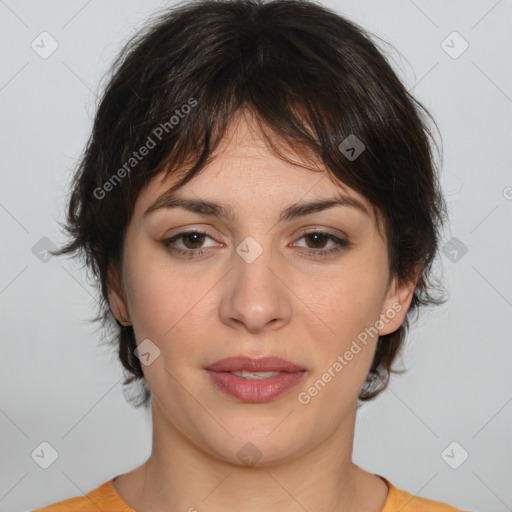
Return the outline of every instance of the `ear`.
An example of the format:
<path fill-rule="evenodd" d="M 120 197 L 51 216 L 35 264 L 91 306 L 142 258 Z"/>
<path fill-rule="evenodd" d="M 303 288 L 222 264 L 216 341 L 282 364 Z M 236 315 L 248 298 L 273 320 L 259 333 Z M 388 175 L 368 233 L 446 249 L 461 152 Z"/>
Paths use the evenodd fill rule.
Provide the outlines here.
<path fill-rule="evenodd" d="M 385 300 L 382 307 L 380 319 L 380 324 L 384 324 L 382 329 L 379 329 L 379 335 L 382 336 L 393 332 L 401 326 L 411 303 L 416 285 L 416 279 L 408 281 L 400 281 L 398 278 L 394 277 L 389 285 Z"/>
<path fill-rule="evenodd" d="M 128 310 L 127 303 L 121 280 L 120 274 L 118 268 L 110 267 L 108 272 L 107 285 L 107 291 L 110 308 L 117 321 L 123 325 L 127 325 L 131 324 Z"/>

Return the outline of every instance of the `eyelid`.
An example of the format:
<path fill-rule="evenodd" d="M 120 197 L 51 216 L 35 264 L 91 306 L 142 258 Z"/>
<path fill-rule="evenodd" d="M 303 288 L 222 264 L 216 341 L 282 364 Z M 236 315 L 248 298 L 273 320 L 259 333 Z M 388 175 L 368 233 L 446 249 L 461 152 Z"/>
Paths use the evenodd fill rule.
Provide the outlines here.
<path fill-rule="evenodd" d="M 213 239 L 217 241 L 222 237 L 217 234 L 213 234 L 207 227 L 197 226 L 191 227 L 183 226 L 185 227 L 180 227 L 172 230 L 169 234 L 164 235 L 163 239 L 169 239 L 177 236 L 186 234 L 195 233 L 204 234 Z"/>
<path fill-rule="evenodd" d="M 302 231 L 296 242 L 294 242 L 293 246 L 297 246 L 297 243 L 301 241 L 305 236 L 316 234 L 320 234 L 326 237 L 338 247 L 349 248 L 353 245 L 349 238 L 343 234 L 336 234 L 324 229 L 319 228 L 315 229 L 310 229 Z M 329 249 L 317 249 L 303 248 L 308 251 L 316 252 L 320 254 L 324 251 L 325 252 L 329 252 Z"/>
<path fill-rule="evenodd" d="M 322 226 L 316 225 L 312 225 L 300 229 L 298 236 L 299 238 L 305 235 L 319 232 L 339 238 L 349 242 L 350 240 L 349 236 L 344 232 L 340 230 L 335 230 Z M 209 229 L 201 226 L 188 227 L 184 226 L 185 227 L 176 228 L 176 232 L 164 236 L 164 239 L 167 240 L 176 236 L 192 233 L 204 234 L 217 241 L 222 237 L 209 231 Z"/>
<path fill-rule="evenodd" d="M 345 232 L 338 229 L 329 228 L 322 226 L 317 225 L 313 225 L 305 228 L 301 228 L 300 232 L 300 236 L 303 236 L 312 233 L 320 232 L 326 234 L 345 240 L 348 242 L 350 238 Z"/>
<path fill-rule="evenodd" d="M 333 243 L 335 247 L 314 249 L 314 248 L 301 247 L 303 253 L 314 258 L 322 259 L 338 254 L 352 247 L 352 243 L 345 234 L 339 236 L 317 226 L 317 227 L 303 228 L 300 235 L 292 247 L 298 246 L 296 244 L 306 236 L 312 234 L 320 234 L 326 236 L 329 241 Z M 172 244 L 190 234 L 198 233 L 207 237 L 216 242 L 216 238 L 207 232 L 197 228 L 187 229 L 186 228 L 181 231 L 166 238 L 162 242 L 170 252 L 180 256 L 177 257 L 185 257 L 190 259 L 199 258 L 204 255 L 209 255 L 213 254 L 211 247 L 192 249 L 182 249 L 178 247 L 173 247 Z"/>

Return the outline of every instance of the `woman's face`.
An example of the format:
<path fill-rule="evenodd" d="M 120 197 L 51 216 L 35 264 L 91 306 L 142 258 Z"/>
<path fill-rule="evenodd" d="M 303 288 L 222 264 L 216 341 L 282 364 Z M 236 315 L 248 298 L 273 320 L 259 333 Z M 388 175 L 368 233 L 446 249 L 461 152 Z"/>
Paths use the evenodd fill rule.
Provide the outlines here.
<path fill-rule="evenodd" d="M 410 302 L 413 286 L 395 285 L 389 276 L 386 241 L 381 238 L 369 202 L 360 195 L 331 181 L 326 172 L 315 172 L 286 162 L 270 153 L 256 129 L 243 118 L 238 118 L 218 148 L 216 158 L 197 176 L 173 195 L 198 206 L 202 201 L 224 205 L 222 212 L 203 206 L 200 211 L 170 205 L 170 198 L 158 201 L 178 179 L 156 176 L 140 194 L 126 235 L 121 284 L 110 289 L 110 303 L 117 318 L 131 319 L 147 384 L 152 391 L 154 421 L 217 458 L 241 465 L 260 458 L 259 464 L 274 464 L 299 456 L 329 440 L 333 442 L 351 435 L 358 396 L 373 358 L 378 332 L 384 335 L 400 327 Z M 292 363 L 300 370 L 257 379 L 232 374 L 238 365 L 216 372 L 208 370 L 216 361 L 237 356 L 252 358 L 279 357 Z M 343 198 L 346 204 L 307 210 L 298 205 Z M 207 235 L 189 234 L 194 230 Z"/>

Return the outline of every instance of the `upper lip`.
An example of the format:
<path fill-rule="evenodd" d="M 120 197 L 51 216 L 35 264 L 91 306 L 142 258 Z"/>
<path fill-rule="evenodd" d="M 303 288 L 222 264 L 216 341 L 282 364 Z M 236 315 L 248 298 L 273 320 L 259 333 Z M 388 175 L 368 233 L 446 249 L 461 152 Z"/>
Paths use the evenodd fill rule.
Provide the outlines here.
<path fill-rule="evenodd" d="M 207 370 L 218 372 L 246 371 L 259 372 L 271 371 L 292 372 L 304 371 L 304 368 L 284 359 L 277 357 L 266 357 L 252 358 L 245 356 L 237 356 L 221 359 L 206 367 Z"/>

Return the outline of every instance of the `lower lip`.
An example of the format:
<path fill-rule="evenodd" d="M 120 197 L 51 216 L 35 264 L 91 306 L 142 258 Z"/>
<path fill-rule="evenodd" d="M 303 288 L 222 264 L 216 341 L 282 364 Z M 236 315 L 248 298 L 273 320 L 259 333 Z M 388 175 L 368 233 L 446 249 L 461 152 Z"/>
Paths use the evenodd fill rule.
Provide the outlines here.
<path fill-rule="evenodd" d="M 207 370 L 213 381 L 218 388 L 228 394 L 243 401 L 255 403 L 264 403 L 275 399 L 283 394 L 298 384 L 304 377 L 305 371 L 293 372 L 283 372 L 276 376 L 263 379 L 248 379 L 234 375 L 228 372 L 215 372 Z"/>

